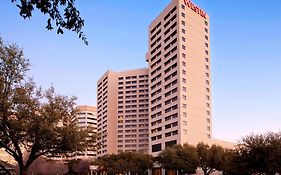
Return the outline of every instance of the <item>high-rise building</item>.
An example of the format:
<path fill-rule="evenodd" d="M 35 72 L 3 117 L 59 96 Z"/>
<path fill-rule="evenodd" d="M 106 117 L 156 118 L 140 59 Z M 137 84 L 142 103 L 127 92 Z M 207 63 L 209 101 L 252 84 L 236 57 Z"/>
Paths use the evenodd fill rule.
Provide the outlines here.
<path fill-rule="evenodd" d="M 185 144 L 183 143 L 196 144 L 203 141 L 208 143 L 212 135 L 211 98 L 210 53 L 209 16 L 199 7 L 188 0 L 173 0 L 156 19 L 149 25 L 149 49 L 146 55 L 146 59 L 149 65 L 149 120 L 150 136 L 149 149 L 151 154 L 155 155 L 168 146 L 175 144 Z"/>
<path fill-rule="evenodd" d="M 233 146 L 233 143 L 223 141 L 212 138 L 211 93 L 210 50 L 209 17 L 206 12 L 189 0 L 173 0 L 154 21 L 149 26 L 149 44 L 146 59 L 148 63 L 148 69 L 119 72 L 108 71 L 102 76 L 98 82 L 98 131 L 101 135 L 100 143 L 102 147 L 99 151 L 99 156 L 107 154 L 116 153 L 120 151 L 146 151 L 155 156 L 167 147 L 176 144 L 182 144 L 187 143 L 193 145 L 203 142 L 209 144 L 217 144 L 229 148 Z"/>
<path fill-rule="evenodd" d="M 99 144 L 101 147 L 98 152 L 98 156 L 102 156 L 108 154 L 117 153 L 123 151 L 135 151 L 148 152 L 148 137 L 149 133 L 148 114 L 148 68 L 141 69 L 119 72 L 107 71 L 98 81 L 98 93 L 97 97 L 98 111 L 98 132 L 100 136 Z"/>
<path fill-rule="evenodd" d="M 79 127 L 82 129 L 86 128 L 90 130 L 89 134 L 89 138 L 90 137 L 95 134 L 97 134 L 97 111 L 96 107 L 88 106 L 84 105 L 82 106 L 78 106 L 76 107 L 77 113 L 76 117 L 75 115 L 74 121 L 77 125 Z M 95 144 L 92 144 L 87 147 L 85 151 L 81 152 L 75 152 L 71 157 L 71 159 L 91 159 L 95 158 L 97 153 L 97 149 Z"/>
<path fill-rule="evenodd" d="M 149 27 L 149 50 L 146 57 L 149 64 L 150 96 L 150 110 L 149 114 L 150 120 L 150 153 L 156 153 L 173 144 L 181 144 L 186 143 L 195 144 L 202 141 L 208 141 L 211 137 L 211 119 L 210 66 L 209 31 L 209 18 L 206 13 L 190 1 L 182 0 L 173 0 L 157 18 L 153 21 Z"/>

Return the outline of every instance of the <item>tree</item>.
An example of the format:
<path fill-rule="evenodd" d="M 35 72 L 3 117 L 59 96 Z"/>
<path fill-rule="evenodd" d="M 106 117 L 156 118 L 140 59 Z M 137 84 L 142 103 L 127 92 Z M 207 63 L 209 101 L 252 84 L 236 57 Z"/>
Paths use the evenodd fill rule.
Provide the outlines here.
<path fill-rule="evenodd" d="M 128 174 L 126 173 L 134 174 L 143 175 L 148 173 L 148 170 L 153 168 L 153 160 L 152 156 L 144 153 L 132 152 L 122 152 L 118 154 L 116 154 L 106 155 L 106 156 L 99 158 L 93 163 L 97 165 L 98 165 L 100 169 L 100 171 L 105 172 L 110 175 L 117 174 Z"/>
<path fill-rule="evenodd" d="M 158 161 L 162 166 L 164 168 L 167 170 L 177 170 L 179 174 L 192 174 L 196 173 L 196 170 L 199 164 L 198 159 L 196 152 L 196 148 L 187 144 L 182 145 L 184 146 L 179 145 L 175 145 L 171 147 L 169 147 L 162 151 L 159 155 Z"/>
<path fill-rule="evenodd" d="M 237 150 L 237 155 L 239 155 L 236 159 L 242 164 L 245 166 L 243 168 L 252 174 L 263 174 L 274 175 L 277 173 L 281 172 L 281 133 L 273 133 L 269 132 L 269 133 L 257 135 L 250 135 L 243 138 L 241 143 L 238 146 L 236 152 Z"/>
<path fill-rule="evenodd" d="M 85 145 L 85 139 L 87 135 L 86 131 L 79 130 L 71 121 L 75 114 L 74 104 L 76 98 L 72 97 L 63 96 L 55 94 L 54 87 L 45 91 L 37 87 L 35 83 L 26 75 L 30 67 L 28 60 L 24 58 L 23 51 L 14 44 L 10 45 L 6 44 L 0 38 L 0 147 L 3 147 L 7 153 L 14 157 L 18 164 L 20 170 L 20 174 L 25 174 L 32 163 L 40 156 L 50 156 L 60 154 L 66 154 L 78 150 L 83 150 Z M 27 154 L 27 159 L 24 161 L 25 153 Z"/>
<path fill-rule="evenodd" d="M 107 155 L 97 159 L 97 160 L 94 161 L 94 164 L 99 166 L 99 171 L 102 172 L 106 172 L 106 174 L 110 175 L 114 175 L 118 173 L 120 173 L 120 168 L 121 166 L 118 167 L 117 163 L 116 163 L 118 159 L 117 160 L 117 155 L 113 154 L 109 155 Z M 123 172 L 122 170 L 121 172 Z"/>
<path fill-rule="evenodd" d="M 70 175 L 87 175 L 89 171 L 89 162 L 82 160 L 70 160 L 68 163 L 68 172 L 65 174 Z"/>
<path fill-rule="evenodd" d="M 124 164 L 127 165 L 127 172 L 129 172 L 132 174 L 144 175 L 148 173 L 148 170 L 153 168 L 153 158 L 152 156 L 145 153 L 131 152 L 122 152 L 117 155 L 118 159 L 118 160 L 122 160 L 125 161 Z"/>
<path fill-rule="evenodd" d="M 201 169 L 202 169 L 205 175 L 207 175 L 211 174 L 216 171 L 220 171 L 224 163 L 224 150 L 222 147 L 214 145 L 212 145 L 211 149 L 209 146 L 203 143 L 199 143 L 198 145 L 197 143 L 197 151 Z"/>
<path fill-rule="evenodd" d="M 84 20 L 80 17 L 80 13 L 76 8 L 74 4 L 76 0 L 40 0 L 42 1 L 34 0 L 10 0 L 13 2 L 11 3 L 16 3 L 16 5 L 19 9 L 19 13 L 24 19 L 29 18 L 31 18 L 34 10 L 36 7 L 42 13 L 46 15 L 48 15 L 47 26 L 46 25 L 47 30 L 53 30 L 54 23 L 57 27 L 57 34 L 62 34 L 64 33 L 63 29 L 66 29 L 77 33 L 78 35 L 87 46 L 89 44 L 88 43 L 87 39 L 82 30 L 82 28 L 84 25 Z"/>
<path fill-rule="evenodd" d="M 241 156 L 237 149 L 226 149 L 224 153 L 224 161 L 223 165 L 221 169 L 223 173 L 223 175 L 251 175 L 245 167 L 245 165 L 241 160 Z"/>

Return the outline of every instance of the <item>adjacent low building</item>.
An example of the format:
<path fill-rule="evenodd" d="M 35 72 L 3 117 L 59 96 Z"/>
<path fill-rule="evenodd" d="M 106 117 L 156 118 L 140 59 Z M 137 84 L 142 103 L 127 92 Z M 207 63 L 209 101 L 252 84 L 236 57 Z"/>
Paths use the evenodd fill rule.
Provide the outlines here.
<path fill-rule="evenodd" d="M 96 107 L 95 107 L 84 105 L 80 106 L 76 106 L 77 114 L 75 117 L 74 121 L 77 125 L 79 127 L 82 129 L 88 129 L 90 130 L 89 137 L 93 136 L 91 135 L 96 135 L 97 138 L 97 111 Z M 77 152 L 73 154 L 71 158 L 74 159 L 87 159 L 94 160 L 92 159 L 96 158 L 97 148 L 95 144 L 90 144 L 85 151 L 81 152 Z"/>
<path fill-rule="evenodd" d="M 97 96 L 98 100 L 97 105 L 98 103 L 98 132 L 100 135 L 99 145 L 101 145 L 101 150 L 100 148 L 97 155 L 102 156 L 108 154 L 117 153 L 123 151 L 131 151 L 148 152 L 149 136 L 149 125 L 148 108 L 149 104 L 148 81 L 148 68 L 139 69 L 119 72 L 108 71 L 98 80 L 98 94 Z"/>

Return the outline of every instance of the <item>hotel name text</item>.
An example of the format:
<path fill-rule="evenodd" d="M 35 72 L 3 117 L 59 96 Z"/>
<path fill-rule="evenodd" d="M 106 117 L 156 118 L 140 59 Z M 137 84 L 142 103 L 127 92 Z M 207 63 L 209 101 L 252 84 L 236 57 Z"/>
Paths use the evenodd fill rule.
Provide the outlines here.
<path fill-rule="evenodd" d="M 186 5 L 195 12 L 197 13 L 205 19 L 206 19 L 206 12 L 201 9 L 201 8 L 197 6 L 189 0 L 184 0 L 185 5 Z"/>

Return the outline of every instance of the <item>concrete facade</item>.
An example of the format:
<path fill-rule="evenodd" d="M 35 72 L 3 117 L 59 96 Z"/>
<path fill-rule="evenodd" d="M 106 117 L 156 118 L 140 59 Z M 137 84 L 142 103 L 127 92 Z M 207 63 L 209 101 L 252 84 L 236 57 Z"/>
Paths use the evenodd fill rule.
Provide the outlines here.
<path fill-rule="evenodd" d="M 173 0 L 155 20 L 149 25 L 149 48 L 146 56 L 146 60 L 149 65 L 149 88 L 150 92 L 149 101 L 149 113 L 150 135 L 149 152 L 156 155 L 166 147 L 175 144 L 182 144 L 187 143 L 195 145 L 200 142 L 210 142 L 212 134 L 211 97 L 210 53 L 209 19 L 208 15 L 202 16 L 203 11 L 198 6 L 194 12 L 195 6 L 190 1 L 180 0 Z"/>
<path fill-rule="evenodd" d="M 148 69 L 143 69 L 130 71 L 118 72 L 107 71 L 98 82 L 98 131 L 102 137 L 101 141 L 102 149 L 98 151 L 100 156 L 107 154 L 116 153 L 119 151 L 148 151 L 151 155 L 156 156 L 167 147 L 176 144 L 182 144 L 186 143 L 196 146 L 200 141 L 210 145 L 215 144 L 229 148 L 233 147 L 233 143 L 218 140 L 212 138 L 212 96 L 211 92 L 210 37 L 210 22 L 208 14 L 189 0 L 173 0 L 149 26 L 148 31 L 149 46 L 146 55 L 146 60 L 148 64 Z M 133 85 L 128 93 L 124 90 L 127 85 L 127 81 Z M 143 86 L 144 98 L 140 97 L 140 86 Z M 140 83 L 140 75 L 145 76 L 145 82 Z M 137 103 L 141 100 L 145 100 L 143 104 Z M 138 113 L 141 109 L 144 113 Z M 140 120 L 146 121 L 140 124 Z M 143 147 L 139 146 L 143 143 Z"/>
<path fill-rule="evenodd" d="M 98 156 L 102 156 L 108 154 L 117 153 L 123 151 L 133 151 L 148 152 L 148 137 L 149 133 L 148 114 L 148 68 L 120 72 L 107 71 L 100 79 L 98 82 L 98 124 L 98 132 L 101 138 L 99 142 L 101 148 L 98 152 Z"/>
<path fill-rule="evenodd" d="M 89 136 L 94 135 L 92 134 L 97 134 L 97 108 L 95 107 L 83 105 L 84 106 L 77 106 L 76 109 L 77 111 L 77 115 L 74 122 L 76 123 L 78 127 L 83 128 L 90 128 L 91 132 L 90 131 Z M 90 146 L 83 152 L 78 152 L 74 153 L 71 157 L 71 159 L 91 159 L 96 158 L 97 150 L 96 151 L 96 146 Z"/>

